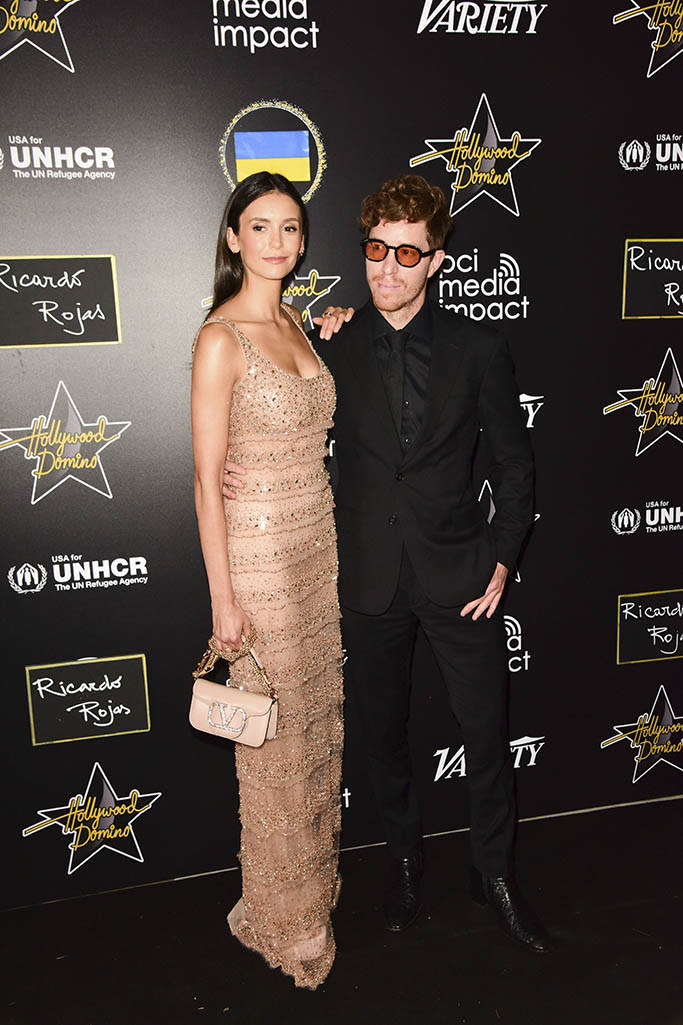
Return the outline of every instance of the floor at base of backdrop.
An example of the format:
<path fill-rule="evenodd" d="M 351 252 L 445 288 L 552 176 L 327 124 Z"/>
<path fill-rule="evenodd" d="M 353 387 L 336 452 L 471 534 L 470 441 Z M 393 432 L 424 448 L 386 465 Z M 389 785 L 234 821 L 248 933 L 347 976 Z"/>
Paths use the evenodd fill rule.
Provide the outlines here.
<path fill-rule="evenodd" d="M 428 838 L 424 912 L 415 925 L 399 936 L 384 932 L 378 910 L 387 854 L 382 846 L 342 854 L 344 886 L 335 924 L 339 954 L 327 983 L 316 992 L 298 990 L 279 972 L 269 970 L 261 959 L 243 949 L 227 935 L 223 917 L 238 895 L 239 879 L 235 871 L 6 912 L 5 945 L 2 1025 L 338 1025 L 633 1025 L 683 1025 L 683 930 L 681 868 L 683 845 L 683 799 L 521 824 L 518 842 L 518 876 L 528 896 L 561 945 L 555 954 L 537 959 L 508 943 L 485 912 L 466 897 L 467 833 Z"/>

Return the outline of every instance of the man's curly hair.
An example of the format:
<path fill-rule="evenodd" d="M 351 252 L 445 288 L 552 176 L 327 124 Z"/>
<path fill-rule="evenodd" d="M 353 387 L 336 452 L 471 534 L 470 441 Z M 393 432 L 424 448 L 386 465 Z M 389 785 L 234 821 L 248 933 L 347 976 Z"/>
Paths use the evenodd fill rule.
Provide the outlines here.
<path fill-rule="evenodd" d="M 384 182 L 378 191 L 366 197 L 362 203 L 360 222 L 362 231 L 366 234 L 382 220 L 393 222 L 404 220 L 411 222 L 425 221 L 427 237 L 431 248 L 443 248 L 446 238 L 451 226 L 451 218 L 447 210 L 445 196 L 442 189 L 429 183 L 425 178 L 419 175 L 405 174 Z"/>

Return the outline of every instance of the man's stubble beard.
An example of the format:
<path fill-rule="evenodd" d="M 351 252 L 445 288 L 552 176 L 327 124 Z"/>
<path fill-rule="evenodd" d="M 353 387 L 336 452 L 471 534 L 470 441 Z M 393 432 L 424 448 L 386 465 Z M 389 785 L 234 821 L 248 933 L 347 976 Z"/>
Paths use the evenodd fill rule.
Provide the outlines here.
<path fill-rule="evenodd" d="M 396 297 L 394 301 L 389 297 L 383 295 L 379 289 L 375 292 L 368 282 L 374 305 L 378 311 L 383 312 L 396 313 L 413 305 L 421 305 L 426 298 L 426 289 L 427 279 L 423 284 L 416 292 L 411 295 L 403 295 L 403 297 Z"/>

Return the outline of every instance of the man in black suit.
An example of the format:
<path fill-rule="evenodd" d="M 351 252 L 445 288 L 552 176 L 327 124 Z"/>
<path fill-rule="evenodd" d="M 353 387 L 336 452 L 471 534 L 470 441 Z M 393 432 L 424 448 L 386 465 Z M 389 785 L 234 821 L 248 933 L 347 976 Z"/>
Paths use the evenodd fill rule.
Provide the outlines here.
<path fill-rule="evenodd" d="M 387 928 L 397 932 L 417 917 L 423 863 L 420 816 L 410 761 L 407 732 L 411 657 L 418 625 L 424 629 L 441 671 L 465 742 L 470 799 L 473 897 L 493 907 L 505 932 L 537 954 L 549 951 L 550 941 L 516 888 L 511 861 L 516 815 L 506 709 L 507 660 L 501 597 L 532 517 L 532 459 L 507 346 L 497 334 L 425 300 L 428 281 L 441 267 L 450 220 L 442 191 L 416 175 L 402 175 L 365 200 L 362 207 L 363 249 L 371 299 L 330 342 L 317 338 L 314 346 L 333 374 L 337 391 L 334 436 L 338 478 L 335 492 L 343 637 L 348 656 L 346 679 L 362 718 L 372 783 L 397 877 L 384 906 Z M 490 526 L 471 487 L 471 464 L 481 428 L 486 432 L 496 513 Z"/>

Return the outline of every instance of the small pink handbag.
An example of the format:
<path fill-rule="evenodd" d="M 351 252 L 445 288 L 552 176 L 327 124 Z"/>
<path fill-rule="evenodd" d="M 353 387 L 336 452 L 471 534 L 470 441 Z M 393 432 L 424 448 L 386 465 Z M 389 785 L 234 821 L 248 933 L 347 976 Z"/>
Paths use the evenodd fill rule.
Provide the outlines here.
<path fill-rule="evenodd" d="M 254 747 L 258 747 L 276 735 L 278 707 L 277 697 L 265 671 L 251 648 L 257 634 L 253 630 L 238 651 L 223 650 L 213 636 L 209 640 L 207 649 L 193 674 L 194 681 L 189 717 L 191 725 L 201 731 Z M 205 674 L 211 671 L 220 657 L 231 663 L 246 655 L 251 658 L 258 672 L 264 689 L 264 694 L 246 691 L 233 686 L 202 679 Z"/>

